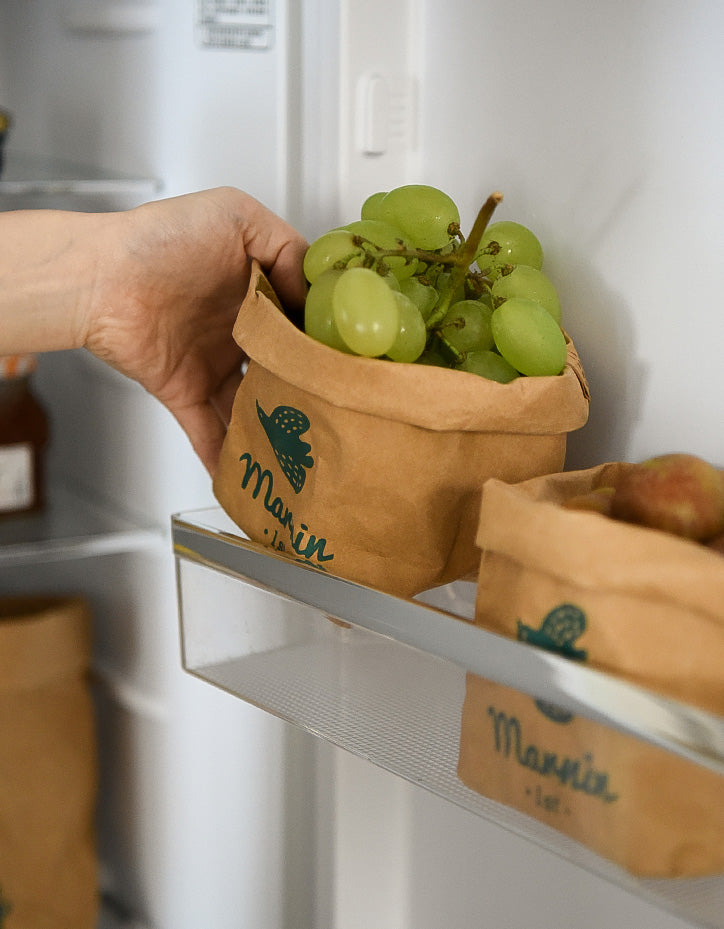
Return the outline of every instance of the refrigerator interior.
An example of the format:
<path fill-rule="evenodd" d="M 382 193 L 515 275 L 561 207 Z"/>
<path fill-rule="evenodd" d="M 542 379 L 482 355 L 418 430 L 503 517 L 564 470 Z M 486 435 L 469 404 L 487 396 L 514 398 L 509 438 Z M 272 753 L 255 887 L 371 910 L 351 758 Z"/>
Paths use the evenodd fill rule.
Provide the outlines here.
<path fill-rule="evenodd" d="M 54 498 L 104 509 L 141 530 L 119 546 L 103 537 L 72 546 L 79 558 L 56 552 L 36 563 L 26 551 L 0 569 L 2 590 L 82 590 L 94 608 L 102 780 L 99 826 L 102 886 L 112 912 L 132 926 L 292 925 L 298 917 L 310 926 L 312 863 L 295 849 L 309 846 L 310 806 L 297 800 L 300 787 L 290 773 L 313 769 L 313 751 L 307 742 L 269 718 L 192 681 L 180 668 L 175 577 L 169 531 L 169 515 L 180 508 L 213 502 L 209 480 L 171 416 L 139 388 L 80 351 L 42 357 L 37 387 L 49 410 L 53 429 L 49 465 Z M 243 186 L 281 213 L 285 212 L 285 125 L 286 45 L 283 39 L 267 53 L 201 47 L 196 37 L 196 5 L 172 3 L 61 3 L 34 1 L 0 6 L 0 95 L 15 117 L 0 195 L 0 208 L 126 209 L 145 199 L 223 184 Z M 276 28 L 285 35 L 284 10 L 277 11 Z"/>
<path fill-rule="evenodd" d="M 561 292 L 565 323 L 582 357 L 592 394 L 590 423 L 569 439 L 569 468 L 683 449 L 724 464 L 722 442 L 707 401 L 724 387 L 718 357 L 724 326 L 718 309 L 724 76 L 719 49 L 724 12 L 717 3 L 524 1 L 495 6 L 473 0 L 367 3 L 308 0 L 251 4 L 172 0 L 4 0 L 0 5 L 0 103 L 15 113 L 8 172 L 25 157 L 59 160 L 141 183 L 86 192 L 67 187 L 7 194 L 0 180 L 0 207 L 126 208 L 143 199 L 226 183 L 242 187 L 297 225 L 309 238 L 356 215 L 364 195 L 411 180 L 443 188 L 458 202 L 465 228 L 490 190 L 504 192 L 498 216 L 530 224 L 544 243 L 547 269 Z M 208 480 L 173 420 L 142 391 L 79 351 L 42 359 L 40 387 L 53 416 L 52 482 L 137 524 L 140 536 L 115 550 L 0 566 L 0 589 L 84 589 L 94 603 L 103 777 L 100 829 L 104 887 L 128 922 L 155 929 L 252 926 L 266 929 L 466 926 L 609 929 L 616 925 L 684 929 L 688 923 L 508 832 L 186 675 L 180 668 L 175 578 L 169 534 L 169 514 L 214 504 Z M 255 47 L 205 45 L 199 17 L 211 9 L 220 23 L 266 22 Z M 379 113 L 364 92 L 380 76 L 387 93 Z"/>

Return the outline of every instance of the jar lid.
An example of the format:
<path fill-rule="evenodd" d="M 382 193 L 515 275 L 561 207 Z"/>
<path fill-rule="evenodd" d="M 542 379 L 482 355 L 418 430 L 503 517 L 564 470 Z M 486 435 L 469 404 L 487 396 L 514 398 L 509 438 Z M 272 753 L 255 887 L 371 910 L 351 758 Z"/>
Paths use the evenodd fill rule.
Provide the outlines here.
<path fill-rule="evenodd" d="M 34 371 L 37 366 L 37 357 L 33 354 L 14 355 L 0 356 L 0 379 L 11 379 L 27 375 Z"/>

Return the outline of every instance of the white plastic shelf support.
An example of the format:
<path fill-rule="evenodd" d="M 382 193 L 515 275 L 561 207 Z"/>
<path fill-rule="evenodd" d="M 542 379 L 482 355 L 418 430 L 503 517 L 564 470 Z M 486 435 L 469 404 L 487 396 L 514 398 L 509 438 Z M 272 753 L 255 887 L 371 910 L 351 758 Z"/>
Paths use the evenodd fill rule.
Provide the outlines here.
<path fill-rule="evenodd" d="M 339 121 L 340 142 L 339 168 L 340 212 L 351 219 L 356 218 L 362 203 L 372 193 L 410 182 L 414 178 L 416 160 L 417 110 L 416 106 L 418 29 L 419 17 L 411 0 L 371 0 L 362 4 L 353 0 L 345 0 L 340 4 Z"/>

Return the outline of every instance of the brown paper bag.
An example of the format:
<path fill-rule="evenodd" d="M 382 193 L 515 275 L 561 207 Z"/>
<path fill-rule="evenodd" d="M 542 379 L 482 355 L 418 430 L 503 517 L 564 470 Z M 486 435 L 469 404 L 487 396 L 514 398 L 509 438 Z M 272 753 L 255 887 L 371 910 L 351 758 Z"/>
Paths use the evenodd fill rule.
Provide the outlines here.
<path fill-rule="evenodd" d="M 481 560 L 477 591 L 476 622 L 512 637 L 533 639 L 535 631 L 550 611 L 562 604 L 574 604 L 583 614 L 585 626 L 574 646 L 585 651 L 587 664 L 666 695 L 724 715 L 724 557 L 702 545 L 661 532 L 620 522 L 597 514 L 569 510 L 558 505 L 562 500 L 599 486 L 611 485 L 626 463 L 611 463 L 588 470 L 546 476 L 510 487 L 493 480 L 484 487 L 478 532 Z"/>
<path fill-rule="evenodd" d="M 87 675 L 90 658 L 89 609 L 81 598 L 36 597 L 0 599 L 0 926 L 7 929 L 95 929 L 98 913 L 98 887 L 94 820 L 97 784 L 95 723 Z"/>
<path fill-rule="evenodd" d="M 487 797 L 511 806 L 567 835 L 640 877 L 699 876 L 724 872 L 724 779 L 714 772 L 582 716 L 572 716 L 517 691 L 468 674 L 463 707 L 458 774 L 465 785 Z"/>
<path fill-rule="evenodd" d="M 214 486 L 216 497 L 229 516 L 251 537 L 325 571 L 405 597 L 476 571 L 479 555 L 474 542 L 483 480 L 494 475 L 509 482 L 559 470 L 563 466 L 567 433 L 584 425 L 588 414 L 588 388 L 574 347 L 569 341 L 568 366 L 559 377 L 521 378 L 505 386 L 457 371 L 345 355 L 309 338 L 284 315 L 268 282 L 255 264 L 248 294 L 239 312 L 233 336 L 251 359 L 236 399 Z"/>
<path fill-rule="evenodd" d="M 560 507 L 562 500 L 615 482 L 618 472 L 631 465 L 611 463 L 588 470 L 545 476 L 511 486 L 491 479 L 483 489 L 478 538 L 481 554 L 475 623 L 510 637 L 554 651 L 658 692 L 724 716 L 724 557 L 699 544 L 595 514 Z M 724 871 L 724 777 L 581 717 L 572 718 L 507 689 L 470 678 L 462 722 L 459 775 L 466 784 L 551 824 L 638 874 L 665 876 L 699 875 Z M 579 765 L 577 776 L 589 786 L 577 790 L 571 780 L 563 783 L 557 773 L 563 762 Z M 501 731 L 513 726 L 519 744 L 504 751 L 496 741 L 495 725 Z M 543 759 L 545 752 L 554 759 L 544 773 L 521 759 Z M 553 796 L 546 810 L 538 799 Z"/>

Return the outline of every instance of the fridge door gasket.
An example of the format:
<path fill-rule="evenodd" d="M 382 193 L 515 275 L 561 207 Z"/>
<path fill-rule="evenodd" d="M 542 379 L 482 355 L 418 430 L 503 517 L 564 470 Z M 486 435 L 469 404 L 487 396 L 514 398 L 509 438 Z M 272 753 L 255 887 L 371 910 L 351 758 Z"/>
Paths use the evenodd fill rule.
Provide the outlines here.
<path fill-rule="evenodd" d="M 219 508 L 173 516 L 172 534 L 177 566 L 183 665 L 192 674 L 449 800 L 700 926 L 724 929 L 724 877 L 667 880 L 637 878 L 548 826 L 464 787 L 456 773 L 461 708 L 467 672 L 568 709 L 724 776 L 724 719 L 523 643 L 514 642 L 471 624 L 474 584 L 451 585 L 414 600 L 396 598 L 325 573 L 244 538 Z"/>

